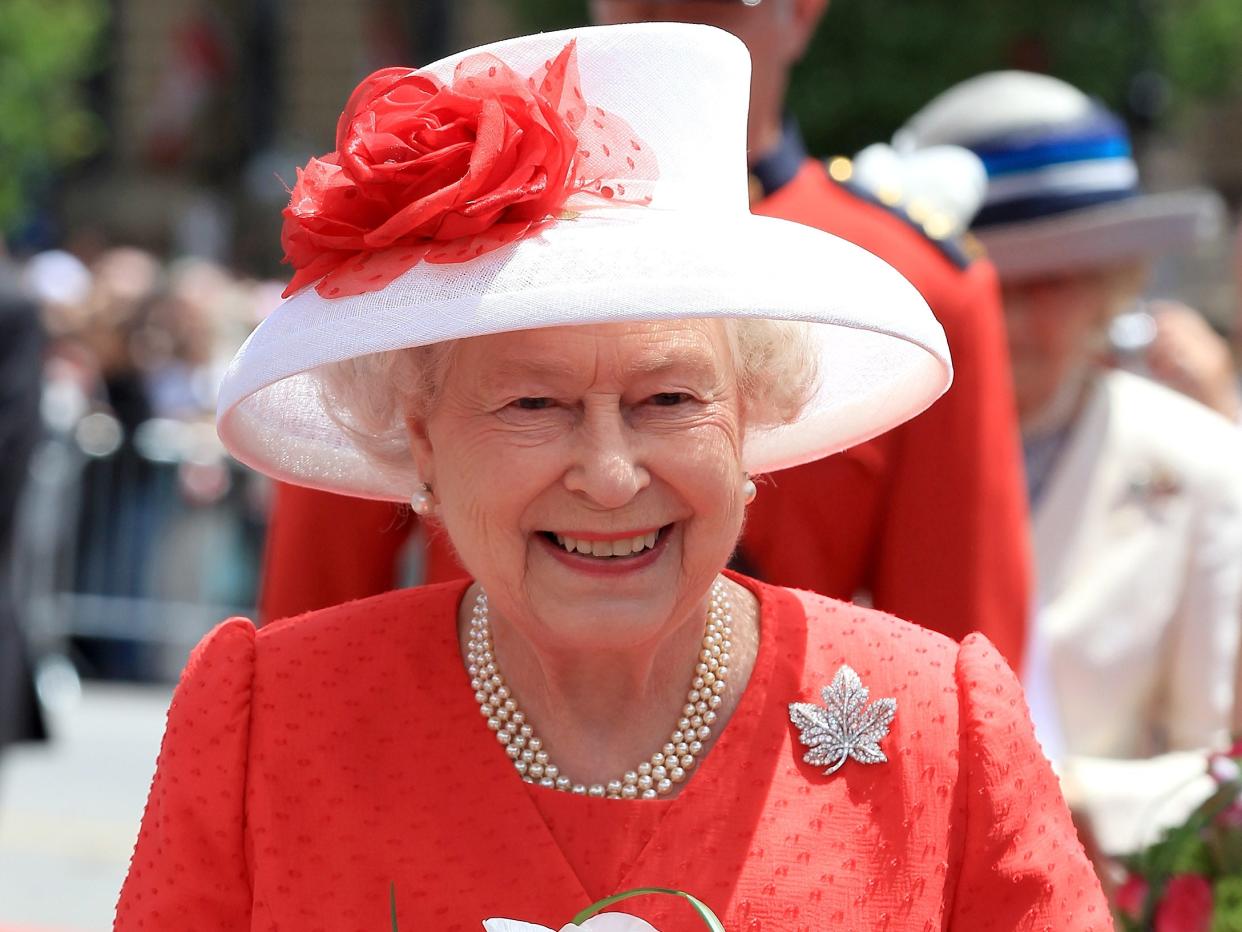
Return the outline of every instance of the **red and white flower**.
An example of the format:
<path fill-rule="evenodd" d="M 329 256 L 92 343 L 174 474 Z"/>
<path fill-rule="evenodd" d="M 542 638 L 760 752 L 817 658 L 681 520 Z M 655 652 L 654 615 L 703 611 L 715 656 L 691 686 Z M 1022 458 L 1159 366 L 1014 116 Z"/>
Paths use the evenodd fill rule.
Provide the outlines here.
<path fill-rule="evenodd" d="M 646 204 L 659 171 L 654 156 L 623 119 L 586 102 L 580 86 L 574 41 L 534 74 L 523 79 L 493 54 L 475 54 L 458 63 L 450 85 L 427 72 L 388 67 L 369 76 L 355 89 L 337 125 L 336 149 L 300 168 L 285 216 L 282 238 L 286 261 L 296 269 L 285 296 L 314 282 L 321 297 L 334 298 L 376 291 L 420 262 L 461 263 L 527 236 L 568 209 L 589 206 L 581 201 Z"/>

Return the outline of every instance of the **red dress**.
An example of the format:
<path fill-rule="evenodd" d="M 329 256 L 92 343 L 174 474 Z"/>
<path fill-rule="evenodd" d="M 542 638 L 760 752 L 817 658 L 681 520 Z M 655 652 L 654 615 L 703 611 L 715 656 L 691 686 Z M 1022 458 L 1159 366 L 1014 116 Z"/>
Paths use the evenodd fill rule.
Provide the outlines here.
<path fill-rule="evenodd" d="M 761 637 L 756 666 L 738 710 L 677 798 L 654 803 L 582 799 L 524 785 L 477 711 L 456 639 L 456 614 L 465 582 L 399 591 L 257 629 L 239 618 L 217 627 L 194 652 L 174 698 L 154 783 L 117 914 L 117 930 L 367 932 L 389 929 L 389 888 L 395 885 L 402 932 L 476 932 L 488 917 L 516 918 L 558 929 L 602 892 L 651 885 L 691 891 L 714 908 L 730 932 L 822 932 L 826 930 L 1105 930 L 1111 928 L 1106 906 L 1049 768 L 1036 748 L 1017 682 L 988 641 L 974 636 L 961 645 L 871 610 L 741 579 L 761 600 Z M 874 697 L 893 696 L 898 706 L 880 765 L 849 762 L 832 777 L 807 764 L 787 711 L 790 700 L 813 701 L 843 662 L 852 665 Z M 664 932 L 691 932 L 697 921 L 680 902 L 636 898 L 625 905 Z"/>
<path fill-rule="evenodd" d="M 820 162 L 808 159 L 792 179 L 754 207 L 755 212 L 818 227 L 860 245 L 889 262 L 920 290 L 944 328 L 955 365 L 954 387 L 924 414 L 870 442 L 833 457 L 772 475 L 751 507 L 741 549 L 745 569 L 764 580 L 849 600 L 866 590 L 877 607 L 959 640 L 972 631 L 984 632 L 1016 670 L 1020 668 L 1030 590 L 1026 504 L 1010 372 L 994 270 L 988 262 L 958 263 L 914 226 L 831 179 Z M 389 503 L 363 501 L 300 488 L 280 487 L 268 536 L 259 618 L 264 622 L 385 591 L 395 585 L 397 562 L 414 522 Z M 463 575 L 444 536 L 433 536 L 427 548 L 427 581 L 438 582 Z"/>

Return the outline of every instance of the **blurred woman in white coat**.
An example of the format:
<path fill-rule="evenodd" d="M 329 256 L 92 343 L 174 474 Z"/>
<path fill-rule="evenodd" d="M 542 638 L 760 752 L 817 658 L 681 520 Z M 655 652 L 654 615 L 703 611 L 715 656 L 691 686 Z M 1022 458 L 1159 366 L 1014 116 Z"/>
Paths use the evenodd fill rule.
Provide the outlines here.
<path fill-rule="evenodd" d="M 1235 669 L 1242 612 L 1242 435 L 1226 418 L 1154 381 L 1109 366 L 1109 325 L 1140 298 L 1150 261 L 1211 231 L 1219 217 L 1218 199 L 1207 191 L 1144 195 L 1122 121 L 1077 89 L 1047 76 L 1012 71 L 987 74 L 959 84 L 936 99 L 908 123 L 899 140 L 909 147 L 958 144 L 976 152 L 988 170 L 987 197 L 972 226 L 1000 272 L 1031 503 L 1038 606 L 1026 682 L 1040 738 L 1062 774 L 1068 798 L 1086 819 L 1099 846 L 1109 855 L 1134 851 L 1210 793 L 1203 752 L 1227 741 L 1235 705 Z"/>

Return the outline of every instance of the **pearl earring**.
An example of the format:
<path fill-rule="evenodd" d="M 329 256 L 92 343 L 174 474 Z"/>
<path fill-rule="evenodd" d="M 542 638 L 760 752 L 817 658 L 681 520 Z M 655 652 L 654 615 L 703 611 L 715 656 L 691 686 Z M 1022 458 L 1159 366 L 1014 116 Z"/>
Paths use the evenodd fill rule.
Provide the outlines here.
<path fill-rule="evenodd" d="M 754 481 L 748 476 L 742 485 L 745 504 L 749 505 L 754 501 L 757 496 L 757 487 Z"/>
<path fill-rule="evenodd" d="M 435 504 L 430 487 L 424 483 L 420 488 L 411 495 L 410 502 L 412 508 L 415 513 L 421 516 L 425 516 L 429 514 L 433 511 Z"/>

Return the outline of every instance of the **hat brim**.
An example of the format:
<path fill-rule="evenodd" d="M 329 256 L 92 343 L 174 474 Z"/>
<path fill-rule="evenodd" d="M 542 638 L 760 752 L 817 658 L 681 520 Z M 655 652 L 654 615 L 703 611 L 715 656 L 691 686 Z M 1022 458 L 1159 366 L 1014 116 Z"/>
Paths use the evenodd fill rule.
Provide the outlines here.
<path fill-rule="evenodd" d="M 461 265 L 418 265 L 378 293 L 329 300 L 310 287 L 289 298 L 256 329 L 227 370 L 220 392 L 218 430 L 227 447 L 241 461 L 277 479 L 359 497 L 403 501 L 420 485 L 417 475 L 378 464 L 364 455 L 324 410 L 316 368 L 358 356 L 493 333 L 582 324 L 698 318 L 772 318 L 807 322 L 818 358 L 818 383 L 813 397 L 795 423 L 747 432 L 743 459 L 751 473 L 769 472 L 820 458 L 877 435 L 923 410 L 948 388 L 953 372 L 943 331 L 916 289 L 887 264 L 859 247 L 824 232 L 785 221 L 749 215 L 708 216 L 638 208 L 602 211 L 552 223 L 535 235 Z"/>
<path fill-rule="evenodd" d="M 1187 249 L 1219 232 L 1224 208 L 1218 195 L 1205 189 L 1158 194 L 1141 195 L 1038 219 L 980 228 L 974 232 L 1003 279 L 1014 280 L 1047 274 L 1152 259 L 1167 253 Z"/>

